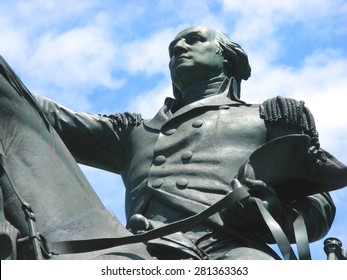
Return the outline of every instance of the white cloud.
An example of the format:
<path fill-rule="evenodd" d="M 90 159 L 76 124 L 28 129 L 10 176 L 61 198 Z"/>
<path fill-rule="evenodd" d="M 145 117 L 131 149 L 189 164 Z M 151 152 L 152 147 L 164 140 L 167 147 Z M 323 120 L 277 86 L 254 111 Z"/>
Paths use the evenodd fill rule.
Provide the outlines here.
<path fill-rule="evenodd" d="M 83 85 L 83 84 L 92 85 L 97 84 L 114 89 L 118 83 L 110 76 L 112 64 L 115 54 L 115 48 L 112 42 L 103 31 L 101 28 L 97 28 L 90 26 L 86 27 L 71 29 L 66 32 L 57 34 L 49 33 L 43 34 L 37 41 L 37 46 L 34 48 L 32 56 L 28 60 L 27 66 L 33 78 L 39 78 L 44 76 L 47 82 L 65 87 L 72 87 L 78 84 Z"/>
<path fill-rule="evenodd" d="M 276 59 L 286 48 L 284 40 L 294 41 L 297 40 L 293 36 L 314 40 L 318 43 L 323 40 L 330 41 L 333 34 L 346 34 L 347 30 L 347 2 L 340 0 L 336 1 L 314 0 L 302 1 L 298 0 L 288 1 L 271 1 L 243 0 L 230 1 L 222 0 L 226 13 L 233 15 L 234 21 L 233 29 L 228 30 L 229 34 L 249 50 L 264 49 L 263 56 L 270 61 Z M 298 28 L 299 32 L 294 31 L 292 35 L 289 28 Z"/>
<path fill-rule="evenodd" d="M 222 0 L 225 9 L 229 11 L 236 11 L 244 15 L 246 14 L 250 14 L 254 16 L 261 16 L 273 18 L 274 22 L 282 21 L 291 22 L 298 21 L 309 22 L 313 19 L 319 19 L 339 15 L 342 10 L 346 8 L 346 3 L 342 0 L 333 1 L 317 0 L 308 0 L 304 2 L 300 0 L 284 1 L 277 1 L 267 0 L 263 1 L 251 0 L 236 0 L 234 1 Z"/>
<path fill-rule="evenodd" d="M 166 28 L 148 37 L 133 41 L 122 46 L 122 52 L 124 56 L 122 58 L 122 65 L 124 65 L 125 69 L 132 74 L 137 73 L 141 73 L 147 75 L 153 75 L 159 73 L 166 73 L 168 70 L 168 63 L 169 59 L 167 47 L 173 38 L 175 34 L 174 30 L 170 28 Z"/>
<path fill-rule="evenodd" d="M 217 5 L 211 1 L 199 0 L 192 1 L 178 0 L 159 0 L 158 10 L 163 13 L 167 14 L 167 18 L 164 19 L 170 21 L 170 25 L 176 27 L 176 32 L 180 31 L 184 28 L 195 25 L 199 25 L 208 26 L 216 28 L 223 26 L 224 20 L 223 14 L 215 13 L 211 10 L 211 8 L 219 5 Z"/>
<path fill-rule="evenodd" d="M 26 56 L 25 54 L 29 46 L 28 41 L 26 34 L 25 29 L 22 25 L 15 25 L 13 21 L 13 17 L 9 14 L 0 11 L 0 27 L 1 31 L 0 46 L 0 54 L 7 60 L 13 63 L 17 63 L 18 60 L 23 60 Z"/>
<path fill-rule="evenodd" d="M 165 79 L 164 81 L 160 82 L 157 86 L 152 89 L 148 91 L 142 92 L 133 100 L 129 103 L 127 110 L 128 111 L 141 113 L 143 118 L 152 118 L 157 112 L 164 104 L 165 97 L 172 97 L 172 86 L 168 79 L 166 83 Z"/>
<path fill-rule="evenodd" d="M 36 93 L 53 99 L 67 106 L 71 106 L 76 110 L 89 110 L 92 106 L 88 98 L 95 88 L 100 87 L 110 90 L 114 90 L 120 87 L 123 83 L 122 79 L 117 79 L 113 77 L 113 72 L 116 54 L 116 49 L 113 42 L 104 31 L 101 26 L 86 26 L 78 28 L 71 29 L 61 33 L 46 32 L 36 39 L 35 43 L 27 51 L 27 58 L 22 63 L 21 71 L 25 71 L 24 80 L 30 80 L 28 87 Z"/>
<path fill-rule="evenodd" d="M 9 3 L 4 7 L 7 8 L 7 12 L 12 12 L 12 17 L 16 19 L 21 24 L 26 23 L 28 30 L 35 31 L 53 27 L 57 28 L 61 27 L 62 21 L 69 22 L 74 20 L 76 24 L 76 15 L 79 15 L 78 20 L 82 16 L 86 16 L 96 5 L 98 1 L 91 0 L 87 1 L 79 0 L 72 1 L 66 0 L 54 1 L 56 0 L 34 0 L 28 1 L 15 0 L 11 1 L 6 1 Z"/>

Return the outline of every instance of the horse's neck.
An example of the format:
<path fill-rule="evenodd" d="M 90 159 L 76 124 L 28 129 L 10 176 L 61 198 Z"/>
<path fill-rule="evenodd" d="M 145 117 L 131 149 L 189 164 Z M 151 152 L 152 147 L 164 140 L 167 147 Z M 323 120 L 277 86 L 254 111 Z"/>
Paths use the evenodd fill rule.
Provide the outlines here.
<path fill-rule="evenodd" d="M 0 74 L 0 141 L 1 145 L 0 150 L 6 172 L 1 178 L 2 187 L 5 191 L 7 200 L 6 205 L 6 211 L 12 223 L 26 234 L 28 234 L 24 213 L 20 213 L 21 203 L 13 190 L 14 187 L 25 202 L 30 204 L 35 215 L 37 230 L 52 240 L 76 239 L 114 236 L 120 230 L 122 235 L 127 232 L 112 215 L 106 210 L 75 161 L 57 134 L 42 117 L 37 105 L 33 105 L 32 96 L 24 96 L 28 93 L 25 88 L 21 91 L 19 82 L 14 85 Z M 14 80 L 19 79 L 8 68 L 6 73 L 11 73 Z M 0 65 L 4 69 L 5 65 Z"/>

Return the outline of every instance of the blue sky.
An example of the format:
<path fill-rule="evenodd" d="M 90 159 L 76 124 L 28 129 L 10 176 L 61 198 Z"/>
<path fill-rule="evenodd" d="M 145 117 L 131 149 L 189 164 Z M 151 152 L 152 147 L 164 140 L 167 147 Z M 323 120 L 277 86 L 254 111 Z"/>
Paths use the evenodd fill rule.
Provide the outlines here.
<path fill-rule="evenodd" d="M 278 95 L 304 100 L 315 117 L 322 147 L 347 165 L 347 125 L 346 108 L 347 81 L 346 77 L 347 61 L 347 1 L 338 0 L 274 1 L 240 0 L 191 0 L 136 1 L 68 0 L 3 0 L 0 9 L 0 53 L 10 64 L 32 92 L 52 99 L 74 110 L 96 113 L 109 113 L 129 111 L 141 113 L 146 118 L 152 117 L 161 106 L 166 96 L 172 96 L 169 72 L 167 47 L 172 38 L 182 29 L 192 25 L 202 25 L 222 30 L 228 34 L 247 51 L 252 68 L 252 77 L 242 85 L 242 98 L 248 102 L 259 103 L 268 98 Z M 82 166 L 84 172 L 107 207 L 124 221 L 124 188 L 118 175 Z M 347 188 L 332 193 L 337 207 L 336 220 L 328 236 L 337 236 L 347 245 L 347 227 L 346 223 L 347 209 Z M 322 240 L 311 245 L 314 259 L 324 259 Z"/>

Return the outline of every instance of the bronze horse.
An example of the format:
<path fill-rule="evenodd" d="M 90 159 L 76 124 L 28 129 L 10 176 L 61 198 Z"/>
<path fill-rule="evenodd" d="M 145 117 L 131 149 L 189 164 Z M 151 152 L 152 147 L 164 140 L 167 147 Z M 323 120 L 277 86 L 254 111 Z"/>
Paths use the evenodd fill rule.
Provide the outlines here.
<path fill-rule="evenodd" d="M 144 244 L 140 243 L 83 253 L 56 255 L 46 254 L 42 247 L 43 237 L 52 242 L 67 240 L 80 240 L 119 237 L 132 235 L 122 225 L 119 220 L 105 208 L 83 174 L 76 162 L 54 130 L 36 105 L 32 95 L 4 60 L 0 56 L 0 155 L 0 200 L 0 229 L 1 259 L 11 258 L 26 259 L 46 258 L 57 259 L 93 259 L 97 258 L 126 259 L 151 259 Z M 3 229 L 9 227 L 19 230 L 18 250 L 16 254 L 9 237 Z"/>

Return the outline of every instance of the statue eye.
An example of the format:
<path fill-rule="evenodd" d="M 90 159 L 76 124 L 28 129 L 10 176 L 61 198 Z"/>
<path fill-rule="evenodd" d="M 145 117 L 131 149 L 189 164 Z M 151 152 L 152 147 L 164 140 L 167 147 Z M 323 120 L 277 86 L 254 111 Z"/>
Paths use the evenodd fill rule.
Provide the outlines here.
<path fill-rule="evenodd" d="M 200 36 L 198 35 L 194 35 L 186 39 L 186 42 L 189 44 L 193 44 L 198 42 L 202 42 L 203 40 L 204 39 Z"/>

